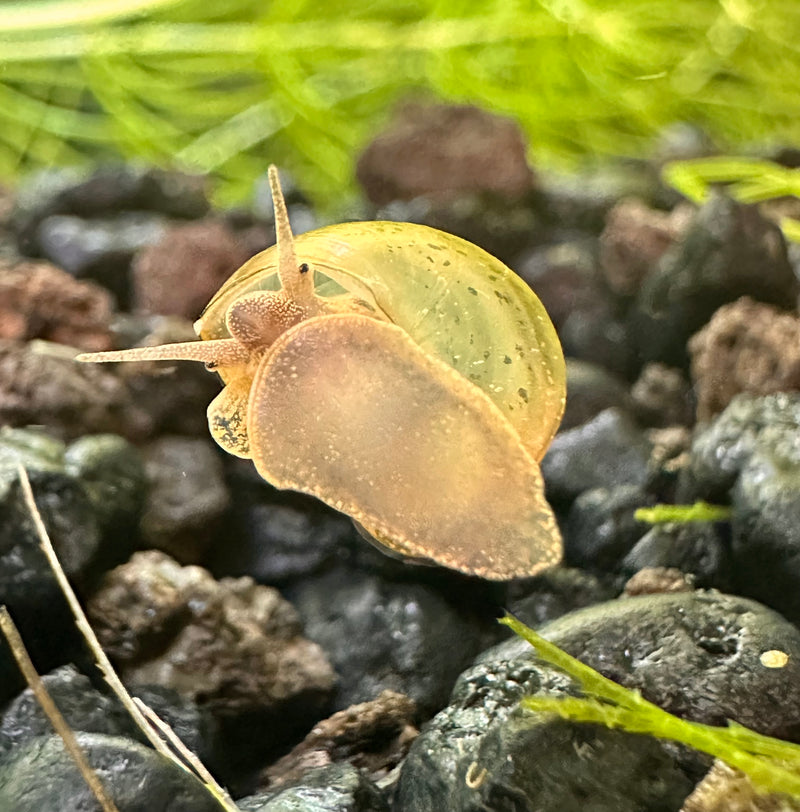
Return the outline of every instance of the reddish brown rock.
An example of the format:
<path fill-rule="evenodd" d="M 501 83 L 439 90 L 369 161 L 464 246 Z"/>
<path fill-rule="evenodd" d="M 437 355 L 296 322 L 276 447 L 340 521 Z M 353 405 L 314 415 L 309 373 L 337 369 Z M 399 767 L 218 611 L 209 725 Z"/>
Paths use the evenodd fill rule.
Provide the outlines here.
<path fill-rule="evenodd" d="M 697 396 L 697 416 L 699 421 L 707 421 L 724 409 L 736 394 L 745 392 L 756 395 L 765 395 L 777 392 L 800 390 L 800 319 L 795 315 L 744 297 L 733 303 L 719 308 L 707 325 L 690 339 L 691 370 Z"/>
<path fill-rule="evenodd" d="M 367 772 L 374 782 L 384 777 L 401 762 L 418 732 L 413 724 L 417 709 L 414 701 L 405 695 L 385 689 L 376 699 L 351 706 L 318 723 L 302 742 L 289 753 L 263 772 L 260 784 L 273 788 L 300 780 L 307 770 L 343 761 Z"/>
<path fill-rule="evenodd" d="M 490 192 L 505 198 L 518 198 L 532 188 L 533 174 L 526 161 L 526 144 L 519 126 L 510 119 L 492 114 L 471 106 L 409 104 L 403 107 L 387 131 L 376 137 L 359 158 L 357 176 L 369 199 L 377 205 L 424 196 L 437 200 L 450 200 L 471 192 Z"/>
<path fill-rule="evenodd" d="M 106 367 L 75 362 L 73 349 L 42 341 L 24 342 L 0 340 L 0 425 L 22 426 L 31 425 L 44 425 L 64 439 L 74 438 L 88 433 L 109 432 L 125 434 L 125 410 L 129 403 L 126 388 Z"/>
<path fill-rule="evenodd" d="M 110 326 L 112 307 L 110 294 L 98 285 L 87 281 L 80 281 L 53 265 L 38 260 L 13 264 L 0 264 L 0 338 L 20 340 L 39 338 L 72 346 L 87 351 L 100 351 L 113 348 Z"/>
<path fill-rule="evenodd" d="M 161 552 L 151 551 L 134 554 L 129 562 L 111 571 L 89 603 L 88 613 L 101 642 L 118 667 L 123 680 L 132 684 L 152 684 L 168 687 L 224 715 L 250 709 L 276 711 L 292 702 L 302 701 L 305 708 L 319 708 L 334 686 L 334 672 L 320 647 L 302 636 L 300 620 L 294 608 L 275 589 L 258 585 L 249 577 L 216 580 L 205 570 L 196 566 L 183 567 Z"/>
<path fill-rule="evenodd" d="M 234 271 L 250 257 L 248 239 L 239 239 L 231 228 L 220 221 L 209 219 L 187 224 L 172 226 L 158 243 L 142 250 L 135 258 L 133 264 L 134 292 L 134 306 L 146 312 L 167 315 L 178 315 L 191 319 L 197 318 L 211 298 Z"/>
<path fill-rule="evenodd" d="M 678 207 L 671 213 L 654 210 L 638 199 L 625 199 L 616 204 L 607 214 L 605 227 L 600 237 L 600 261 L 604 276 L 609 287 L 615 294 L 622 296 L 632 296 L 636 294 L 642 281 L 668 248 L 673 244 L 687 226 L 691 215 L 691 207 Z"/>
<path fill-rule="evenodd" d="M 673 567 L 646 567 L 633 575 L 626 583 L 624 589 L 624 595 L 628 597 L 649 594 L 657 594 L 679 592 L 694 592 L 693 576 Z"/>

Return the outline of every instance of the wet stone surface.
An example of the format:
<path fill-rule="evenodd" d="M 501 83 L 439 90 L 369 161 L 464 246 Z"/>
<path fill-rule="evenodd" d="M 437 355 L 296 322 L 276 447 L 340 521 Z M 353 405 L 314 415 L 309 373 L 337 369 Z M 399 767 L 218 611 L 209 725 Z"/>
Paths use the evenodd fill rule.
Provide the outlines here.
<path fill-rule="evenodd" d="M 676 810 L 692 785 L 658 741 L 593 726 L 577 725 L 558 720 L 530 717 L 517 707 L 521 697 L 538 693 L 566 697 L 574 688 L 566 677 L 534 663 L 533 657 L 499 655 L 485 659 L 462 674 L 457 682 L 448 707 L 435 717 L 413 744 L 403 769 L 396 797 L 397 808 L 428 812 L 446 809 L 456 812 L 510 809 L 533 812 L 538 809 L 581 810 L 622 810 L 651 809 Z M 608 773 L 615 775 L 613 783 L 603 780 Z"/>
<path fill-rule="evenodd" d="M 481 649 L 485 634 L 483 626 L 494 622 L 489 617 L 482 623 L 464 608 L 453 606 L 433 588 L 422 584 L 387 582 L 378 577 L 341 567 L 315 579 L 310 579 L 292 591 L 292 599 L 303 619 L 307 635 L 326 651 L 339 677 L 335 706 L 339 708 L 372 699 L 385 689 L 404 693 L 415 701 L 424 717 L 444 705 L 456 676 Z"/>
<path fill-rule="evenodd" d="M 631 320 L 632 337 L 641 362 L 658 361 L 674 366 L 686 367 L 688 359 L 686 344 L 687 340 L 708 321 L 718 307 L 746 295 L 760 301 L 788 308 L 795 308 L 800 287 L 788 260 L 785 243 L 778 227 L 764 218 L 755 207 L 738 204 L 717 193 L 699 211 L 680 242 L 664 255 L 656 272 L 648 276 L 642 284 Z"/>
<path fill-rule="evenodd" d="M 540 628 L 539 632 L 568 653 L 626 687 L 638 689 L 649 700 L 675 714 L 710 724 L 723 724 L 729 718 L 764 733 L 796 740 L 800 735 L 800 705 L 792 698 L 800 693 L 800 660 L 794 661 L 796 651 L 800 654 L 800 630 L 777 613 L 754 601 L 711 591 L 652 595 L 604 603 L 572 613 Z M 482 654 L 478 661 L 488 664 L 532 655 L 529 644 L 513 638 Z M 760 654 L 775 648 L 791 655 L 785 668 L 769 669 L 761 663 Z"/>
<path fill-rule="evenodd" d="M 150 748 L 129 739 L 94 733 L 78 733 L 77 738 L 95 772 L 119 808 L 128 812 L 219 812 L 219 803 L 197 779 Z M 0 808 L 22 812 L 38 812 L 53 809 L 53 799 L 58 798 L 58 810 L 77 810 L 94 808 L 97 803 L 94 796 L 65 750 L 60 738 L 54 734 L 33 740 L 0 763 Z"/>
<path fill-rule="evenodd" d="M 389 805 L 378 788 L 356 768 L 347 764 L 338 764 L 310 770 L 296 786 L 290 786 L 241 799 L 236 805 L 244 812 L 389 812 Z"/>
<path fill-rule="evenodd" d="M 644 485 L 647 478 L 650 446 L 644 435 L 631 419 L 617 409 L 611 408 L 603 411 L 591 420 L 576 428 L 559 433 L 551 445 L 542 462 L 542 471 L 545 479 L 547 496 L 555 505 L 568 505 L 580 494 L 592 488 L 628 485 Z"/>
<path fill-rule="evenodd" d="M 76 585 L 86 587 L 93 583 L 104 569 L 123 559 L 131 550 L 144 488 L 143 470 L 133 448 L 116 436 L 85 437 L 69 446 L 39 431 L 0 429 L 0 604 L 7 605 L 39 667 L 46 670 L 75 657 L 83 665 L 86 659 L 75 628 L 36 535 L 21 490 L 17 465 L 25 465 L 34 496 L 63 569 Z M 19 674 L 10 660 L 1 660 L 0 702 L 18 691 Z"/>

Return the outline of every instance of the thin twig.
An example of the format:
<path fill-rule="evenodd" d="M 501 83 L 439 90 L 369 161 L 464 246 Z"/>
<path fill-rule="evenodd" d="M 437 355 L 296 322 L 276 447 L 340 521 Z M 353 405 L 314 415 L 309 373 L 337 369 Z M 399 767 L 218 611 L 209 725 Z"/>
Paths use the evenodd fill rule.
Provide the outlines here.
<path fill-rule="evenodd" d="M 77 627 L 88 645 L 105 680 L 155 749 L 162 755 L 185 771 L 204 782 L 208 790 L 219 802 L 227 812 L 239 812 L 231 797 L 204 768 L 202 776 L 195 774 L 189 766 L 178 758 L 150 723 L 126 689 L 101 646 L 61 566 L 35 501 L 29 479 L 23 466 L 19 463 L 18 471 L 23 497 L 32 519 L 43 551 L 72 612 Z"/>
<path fill-rule="evenodd" d="M 65 597 L 75 619 L 76 625 L 89 646 L 106 681 L 143 731 L 154 748 L 163 755 L 171 758 L 171 753 L 164 743 L 155 733 L 135 704 L 117 675 L 95 635 L 71 586 L 60 564 L 35 501 L 28 476 L 21 463 L 18 467 L 23 496 L 29 511 L 42 547 L 61 590 Z"/>
<path fill-rule="evenodd" d="M 233 804 L 230 798 L 218 784 L 202 762 L 181 740 L 172 728 L 151 708 L 138 697 L 133 697 L 134 701 L 149 721 L 165 738 L 169 743 L 207 785 L 214 788 L 224 795 L 220 800 L 226 800 Z M 233 806 L 233 810 L 239 811 Z"/>
<path fill-rule="evenodd" d="M 66 750 L 75 763 L 85 781 L 100 804 L 104 812 L 120 812 L 90 764 L 74 733 L 56 705 L 33 664 L 18 630 L 5 606 L 0 606 L 0 628 L 24 677 L 34 696 L 64 744 Z"/>

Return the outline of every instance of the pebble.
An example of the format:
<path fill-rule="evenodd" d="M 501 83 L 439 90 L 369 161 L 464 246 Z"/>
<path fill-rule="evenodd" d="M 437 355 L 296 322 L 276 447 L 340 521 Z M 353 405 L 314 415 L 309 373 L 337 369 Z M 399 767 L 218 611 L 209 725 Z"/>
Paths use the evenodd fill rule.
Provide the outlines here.
<path fill-rule="evenodd" d="M 673 714 L 709 724 L 724 725 L 731 719 L 767 735 L 793 737 L 800 721 L 800 629 L 761 603 L 739 596 L 699 590 L 691 592 L 648 595 L 609 602 L 570 613 L 538 629 L 539 633 L 574 657 L 623 686 L 641 691 L 644 697 Z M 489 667 L 492 663 L 533 656 L 529 644 L 514 637 L 482 654 L 478 661 Z M 760 659 L 762 652 L 776 649 L 790 654 L 788 664 L 782 669 L 765 668 Z"/>
<path fill-rule="evenodd" d="M 21 261 L 13 264 L 0 264 L 0 339 L 21 340 L 41 339 L 74 347 L 89 352 L 108 350 L 112 348 L 111 322 L 112 316 L 112 300 L 108 292 L 92 282 L 75 280 L 71 275 L 49 263 Z"/>
<path fill-rule="evenodd" d="M 617 409 L 611 408 L 603 411 L 579 427 L 562 432 L 557 435 L 542 461 L 542 472 L 545 480 L 547 497 L 557 506 L 567 506 L 580 494 L 592 488 L 626 485 L 644 485 L 647 478 L 650 444 L 631 419 Z"/>
<path fill-rule="evenodd" d="M 654 526 L 634 545 L 621 562 L 621 570 L 629 575 L 648 568 L 671 568 L 692 576 L 692 582 L 699 588 L 715 588 L 723 591 L 730 590 L 733 586 L 732 572 L 733 568 L 730 526 L 723 523 L 690 523 L 686 524 L 667 524 Z"/>
<path fill-rule="evenodd" d="M 147 547 L 160 550 L 183 564 L 201 563 L 209 546 L 215 539 L 230 501 L 230 495 L 224 480 L 221 456 L 210 439 L 166 435 L 158 438 L 143 449 L 142 453 L 149 489 L 141 521 L 141 537 Z"/>
<path fill-rule="evenodd" d="M 533 187 L 533 174 L 527 163 L 525 139 L 518 125 L 510 119 L 467 105 L 437 105 L 412 103 L 401 108 L 387 130 L 374 138 L 361 155 L 357 164 L 356 175 L 369 200 L 378 205 L 384 205 L 392 201 L 426 197 L 434 199 L 451 199 L 469 192 L 486 191 L 507 198 L 518 198 Z"/>
<path fill-rule="evenodd" d="M 208 219 L 190 223 L 171 226 L 160 237 L 137 254 L 133 263 L 133 306 L 146 313 L 181 316 L 188 319 L 196 319 L 213 296 L 238 267 L 250 258 L 250 247 L 238 238 L 236 233 L 221 220 Z"/>
<path fill-rule="evenodd" d="M 196 778 L 149 747 L 125 738 L 95 733 L 77 733 L 77 739 L 91 766 L 119 809 L 125 812 L 219 812 L 219 803 Z M 17 812 L 42 812 L 55 809 L 73 812 L 98 808 L 96 799 L 56 734 L 34 739 L 0 764 L 0 808 Z"/>
<path fill-rule="evenodd" d="M 636 520 L 634 516 L 636 509 L 653 505 L 654 499 L 638 484 L 623 484 L 615 487 L 598 487 L 585 490 L 573 502 L 563 526 L 564 554 L 566 563 L 593 571 L 616 572 L 622 560 L 646 533 L 649 526 Z"/>
<path fill-rule="evenodd" d="M 86 219 L 72 215 L 53 215 L 42 220 L 37 229 L 37 241 L 43 256 L 76 277 L 92 279 L 113 293 L 120 307 L 126 310 L 131 305 L 130 263 L 136 252 L 159 241 L 165 232 L 163 217 L 151 213 L 125 212 L 113 217 Z"/>
<path fill-rule="evenodd" d="M 587 422 L 606 409 L 615 408 L 621 412 L 632 414 L 633 402 L 626 383 L 618 377 L 596 364 L 567 357 L 566 361 L 567 379 L 567 393 L 566 408 L 559 430 L 563 431 L 575 428 Z"/>
<path fill-rule="evenodd" d="M 349 519 L 309 496 L 275 489 L 259 476 L 250 460 L 226 458 L 223 463 L 233 506 L 225 517 L 225 542 L 209 550 L 207 559 L 211 570 L 221 575 L 249 574 L 262 584 L 285 585 L 316 573 L 346 556 L 353 545 L 364 545 L 355 538 L 356 533 Z"/>
<path fill-rule="evenodd" d="M 522 697 L 540 693 L 551 696 L 568 696 L 574 688 L 566 676 L 536 661 L 528 651 L 512 657 L 498 656 L 471 667 L 459 677 L 448 706 L 431 721 L 413 743 L 401 774 L 395 808 L 417 812 L 473 812 L 511 809 L 523 812 L 554 810 L 561 812 L 632 812 L 643 809 L 676 809 L 693 786 L 660 741 L 598 726 L 578 725 L 548 716 L 536 717 L 517 708 Z"/>
<path fill-rule="evenodd" d="M 0 428 L 0 603 L 7 606 L 39 668 L 46 671 L 72 658 L 82 664 L 86 658 L 70 613 L 41 548 L 21 492 L 17 465 L 23 464 L 28 474 L 38 507 L 62 567 L 72 582 L 85 588 L 99 576 L 107 562 L 117 563 L 131 551 L 144 485 L 143 472 L 133 449 L 117 436 L 84 437 L 70 447 L 38 430 Z M 18 691 L 19 677 L 15 664 L 4 658 L 0 667 L 0 703 Z M 96 474 L 102 470 L 102 483 L 97 482 Z"/>
<path fill-rule="evenodd" d="M 679 242 L 664 255 L 656 270 L 644 280 L 628 322 L 640 364 L 655 361 L 682 368 L 688 367 L 687 342 L 691 336 L 707 323 L 718 307 L 744 296 L 789 309 L 796 305 L 800 285 L 789 262 L 785 242 L 779 228 L 760 214 L 757 207 L 736 203 L 720 193 L 714 193 L 699 211 Z"/>
<path fill-rule="evenodd" d="M 630 391 L 635 416 L 642 425 L 661 428 L 693 425 L 695 416 L 695 393 L 687 378 L 680 369 L 653 362 L 644 366 Z"/>
<path fill-rule="evenodd" d="M 159 551 L 137 552 L 127 563 L 109 572 L 87 605 L 87 613 L 101 643 L 115 663 L 123 679 L 131 684 L 154 684 L 168 687 L 221 715 L 233 715 L 253 710 L 276 712 L 302 697 L 308 715 L 320 708 L 334 686 L 334 674 L 321 648 L 302 636 L 300 620 L 294 608 L 273 589 L 255 584 L 251 578 L 214 580 L 206 570 L 196 566 L 183 567 Z"/>
<path fill-rule="evenodd" d="M 635 296 L 645 278 L 680 235 L 691 215 L 691 207 L 681 206 L 669 213 L 653 209 L 639 199 L 627 198 L 614 205 L 607 215 L 604 229 L 599 239 L 599 258 L 604 278 L 610 290 L 619 297 L 630 297 Z"/>
<path fill-rule="evenodd" d="M 356 768 L 348 764 L 335 764 L 308 771 L 295 785 L 282 788 L 276 791 L 267 791 L 236 801 L 241 812 L 389 812 L 389 804 L 375 785 Z"/>
<path fill-rule="evenodd" d="M 0 339 L 0 425 L 12 426 L 43 425 L 50 431 L 66 438 L 73 438 L 89 433 L 107 432 L 126 433 L 126 409 L 130 404 L 129 395 L 124 386 L 109 369 L 96 365 L 75 363 L 73 349 L 43 341 L 21 342 Z"/>
<path fill-rule="evenodd" d="M 407 695 L 416 703 L 423 717 L 429 716 L 445 704 L 455 677 L 482 648 L 487 618 L 477 611 L 473 614 L 467 608 L 450 605 L 440 591 L 419 583 L 394 583 L 342 566 L 329 572 L 301 583 L 292 592 L 293 600 L 303 618 L 307 635 L 325 650 L 339 677 L 335 707 L 340 708 L 371 700 L 387 689 Z"/>
<path fill-rule="evenodd" d="M 702 422 L 707 422 L 724 409 L 735 395 L 744 392 L 757 395 L 800 390 L 800 317 L 745 297 L 718 309 L 707 325 L 690 339 L 691 372 L 697 399 L 697 419 Z"/>

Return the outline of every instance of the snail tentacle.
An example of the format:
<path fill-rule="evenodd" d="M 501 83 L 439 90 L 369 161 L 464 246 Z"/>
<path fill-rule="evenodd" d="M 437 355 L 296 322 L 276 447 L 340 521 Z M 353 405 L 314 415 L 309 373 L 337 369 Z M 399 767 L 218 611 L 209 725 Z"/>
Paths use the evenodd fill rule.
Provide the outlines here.
<path fill-rule="evenodd" d="M 301 301 L 313 299 L 314 295 L 313 273 L 309 273 L 308 263 L 299 263 L 296 254 L 293 235 L 286 205 L 283 195 L 277 170 L 273 164 L 269 166 L 268 175 L 273 202 L 278 260 L 278 272 L 283 290 L 290 299 Z"/>
<path fill-rule="evenodd" d="M 75 358 L 81 362 L 105 363 L 110 362 L 182 360 L 203 362 L 212 367 L 246 363 L 250 356 L 250 350 L 235 339 L 218 339 L 220 340 L 182 342 L 150 347 L 141 347 L 123 350 L 93 353 L 82 353 Z"/>

